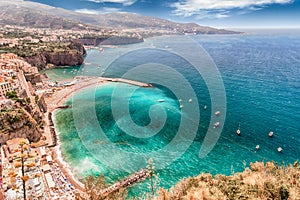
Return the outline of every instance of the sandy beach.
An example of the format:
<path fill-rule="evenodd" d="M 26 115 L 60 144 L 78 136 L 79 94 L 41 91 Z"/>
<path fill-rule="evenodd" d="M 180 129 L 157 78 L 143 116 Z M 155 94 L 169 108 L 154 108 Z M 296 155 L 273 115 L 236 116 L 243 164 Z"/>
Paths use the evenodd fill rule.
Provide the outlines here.
<path fill-rule="evenodd" d="M 84 89 L 108 82 L 108 81 L 101 79 L 103 78 L 95 77 L 88 77 L 83 80 L 81 80 L 74 85 L 62 89 L 52 94 L 51 97 L 46 98 L 46 103 L 48 107 L 48 111 L 46 114 L 47 117 L 49 113 L 52 113 L 52 121 L 55 123 L 54 111 L 58 108 L 56 107 L 62 106 L 65 101 L 71 97 L 74 93 Z M 84 184 L 77 179 L 73 173 L 70 166 L 69 165 L 63 158 L 62 154 L 61 154 L 59 138 L 59 132 L 55 127 L 55 132 L 57 140 L 57 144 L 56 146 L 51 148 L 51 151 L 54 162 L 56 162 L 60 167 L 62 171 L 69 180 L 76 188 L 77 189 L 83 192 L 85 191 Z M 45 134 L 47 138 L 47 141 L 51 141 L 51 145 L 53 144 L 51 132 L 50 131 L 49 120 L 47 119 L 48 120 L 46 129 Z"/>
<path fill-rule="evenodd" d="M 149 84 L 136 81 L 119 78 L 113 78 L 91 77 L 80 77 L 75 84 L 59 90 L 54 92 L 51 96 L 45 99 L 46 103 L 48 107 L 48 111 L 46 114 L 47 117 L 51 112 L 51 119 L 47 118 L 47 125 L 45 129 L 45 135 L 47 139 L 48 145 L 52 146 L 51 151 L 53 159 L 60 167 L 62 171 L 68 178 L 71 183 L 79 190 L 83 192 L 85 191 L 84 184 L 78 180 L 72 171 L 69 165 L 63 158 L 60 147 L 59 136 L 59 132 L 54 126 L 55 133 L 51 133 L 50 128 L 51 124 L 50 119 L 55 126 L 55 118 L 54 112 L 58 107 L 62 106 L 65 101 L 70 98 L 75 93 L 87 88 L 97 86 L 109 82 L 120 82 L 128 84 L 135 85 L 141 87 L 153 87 Z M 53 135 L 51 134 L 55 134 L 56 141 L 53 141 Z"/>

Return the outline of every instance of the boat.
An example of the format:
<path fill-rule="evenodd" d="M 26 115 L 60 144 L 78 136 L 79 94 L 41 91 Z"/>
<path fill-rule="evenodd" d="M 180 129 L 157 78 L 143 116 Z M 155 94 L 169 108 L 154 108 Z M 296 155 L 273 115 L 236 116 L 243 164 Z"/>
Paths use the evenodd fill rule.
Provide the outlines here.
<path fill-rule="evenodd" d="M 273 131 L 269 132 L 269 137 L 272 137 L 273 136 L 273 132 L 271 132 Z"/>
<path fill-rule="evenodd" d="M 215 128 L 219 127 L 220 123 L 218 122 L 217 121 L 214 125 L 214 129 Z"/>
<path fill-rule="evenodd" d="M 240 128 L 240 123 L 237 131 L 236 130 L 237 135 L 239 135 L 240 137 L 241 133 Z"/>
<path fill-rule="evenodd" d="M 189 103 L 192 103 L 192 99 L 189 99 Z"/>
<path fill-rule="evenodd" d="M 179 99 L 179 102 L 182 102 L 182 99 Z"/>
<path fill-rule="evenodd" d="M 204 110 L 208 109 L 207 108 L 206 104 L 204 107 Z"/>
<path fill-rule="evenodd" d="M 157 102 L 164 102 L 166 100 L 162 99 L 158 99 Z"/>
<path fill-rule="evenodd" d="M 220 114 L 220 111 L 216 111 L 215 114 L 217 116 L 221 115 Z"/>
<path fill-rule="evenodd" d="M 260 146 L 258 145 L 256 145 L 256 150 L 259 150 L 260 148 Z"/>
<path fill-rule="evenodd" d="M 184 108 L 183 107 L 183 105 L 180 105 L 180 109 Z"/>
<path fill-rule="evenodd" d="M 283 149 L 280 147 L 277 148 L 278 152 L 282 152 Z"/>

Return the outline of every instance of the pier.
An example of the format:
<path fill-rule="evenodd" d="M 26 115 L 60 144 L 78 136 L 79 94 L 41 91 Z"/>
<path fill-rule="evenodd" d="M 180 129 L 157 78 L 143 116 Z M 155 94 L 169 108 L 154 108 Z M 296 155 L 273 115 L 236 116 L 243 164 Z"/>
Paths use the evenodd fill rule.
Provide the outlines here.
<path fill-rule="evenodd" d="M 152 85 L 148 83 L 145 83 L 137 81 L 127 79 L 121 78 L 103 78 L 105 77 L 101 78 L 106 81 L 114 82 L 118 82 L 125 83 L 141 87 L 152 87 Z"/>
<path fill-rule="evenodd" d="M 118 182 L 101 191 L 101 196 L 103 197 L 108 196 L 108 195 L 117 191 L 122 188 L 125 188 L 123 189 L 130 187 L 135 184 L 144 180 L 150 176 L 151 176 L 151 171 L 146 169 L 141 169 L 141 170 L 133 174 L 132 174 L 126 178 L 121 181 Z"/>

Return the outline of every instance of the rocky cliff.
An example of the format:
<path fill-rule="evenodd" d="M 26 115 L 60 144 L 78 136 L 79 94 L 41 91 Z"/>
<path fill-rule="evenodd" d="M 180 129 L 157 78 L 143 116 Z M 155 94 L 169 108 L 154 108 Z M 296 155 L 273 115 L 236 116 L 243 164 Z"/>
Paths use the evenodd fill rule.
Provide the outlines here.
<path fill-rule="evenodd" d="M 29 56 L 24 58 L 25 60 L 33 66 L 38 67 L 41 69 L 45 68 L 48 64 L 52 64 L 56 66 L 73 66 L 80 65 L 82 64 L 84 60 L 84 56 L 86 55 L 86 51 L 82 44 L 77 42 L 71 42 L 67 49 L 62 49 L 51 51 L 44 51 L 33 56 Z"/>
<path fill-rule="evenodd" d="M 0 140 L 1 144 L 5 143 L 8 140 L 15 138 L 26 138 L 31 142 L 36 142 L 41 138 L 42 134 L 38 127 L 38 123 L 36 119 L 30 115 L 27 111 L 20 107 L 15 106 L 13 109 L 2 109 L 0 112 Z"/>

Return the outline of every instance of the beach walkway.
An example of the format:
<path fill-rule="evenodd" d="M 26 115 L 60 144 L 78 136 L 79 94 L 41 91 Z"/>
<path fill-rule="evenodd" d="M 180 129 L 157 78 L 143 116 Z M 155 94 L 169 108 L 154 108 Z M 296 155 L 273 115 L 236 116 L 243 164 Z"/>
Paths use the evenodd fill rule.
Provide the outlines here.
<path fill-rule="evenodd" d="M 149 177 L 150 177 L 151 173 L 152 172 L 146 169 L 141 169 L 141 170 L 137 172 L 132 174 L 126 178 L 121 181 L 118 182 L 101 191 L 101 196 L 105 197 L 106 196 L 117 191 L 122 188 L 125 188 L 123 189 L 130 187 L 135 184 L 144 180 Z"/>

